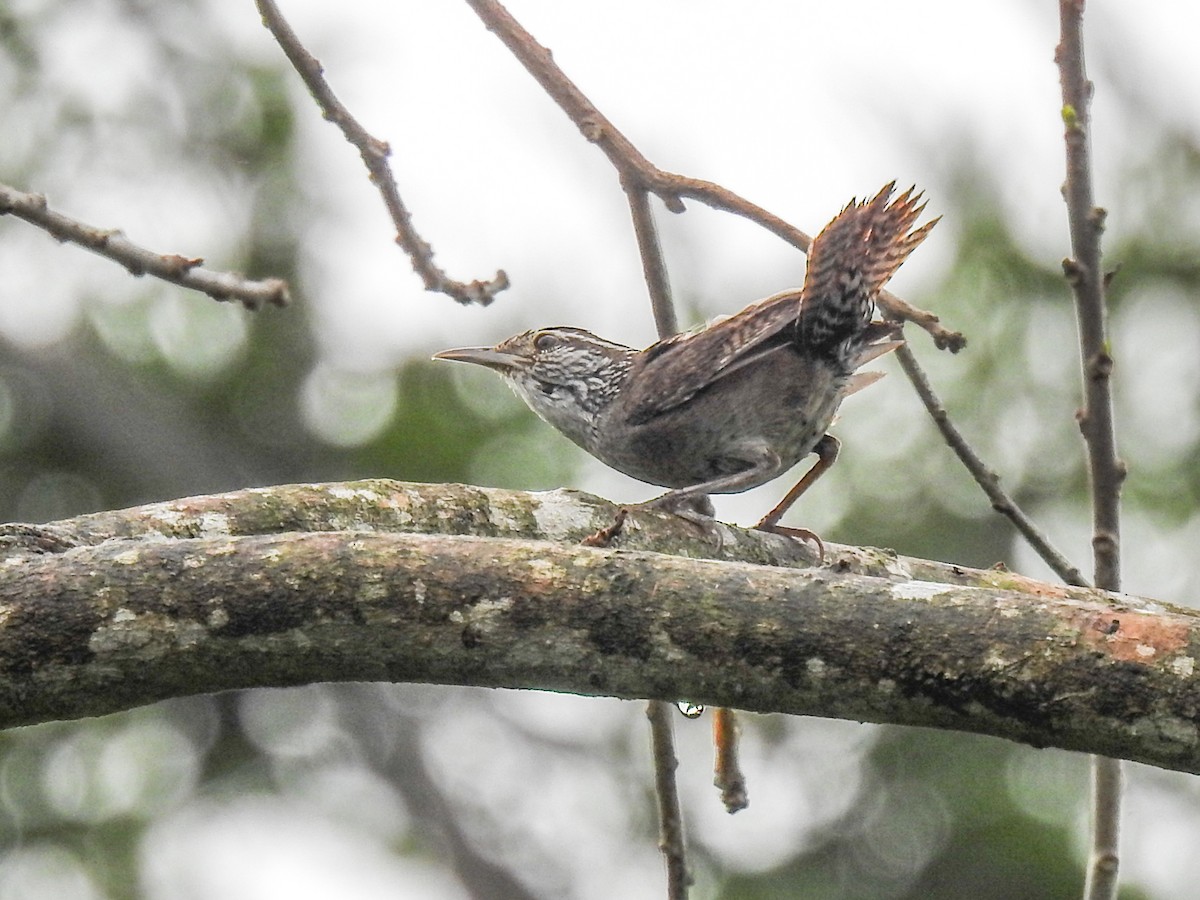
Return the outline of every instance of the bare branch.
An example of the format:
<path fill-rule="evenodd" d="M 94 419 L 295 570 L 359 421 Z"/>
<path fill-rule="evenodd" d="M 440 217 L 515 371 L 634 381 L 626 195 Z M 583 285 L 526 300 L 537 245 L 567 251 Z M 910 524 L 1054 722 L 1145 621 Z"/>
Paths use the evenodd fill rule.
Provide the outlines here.
<path fill-rule="evenodd" d="M 684 199 L 696 199 L 711 207 L 747 218 L 806 253 L 811 243 L 810 237 L 777 216 L 717 184 L 664 171 L 649 161 L 624 134 L 613 125 L 555 63 L 549 50 L 539 44 L 497 0 L 466 0 L 489 30 L 493 31 L 575 124 L 587 140 L 597 145 L 618 172 L 627 191 L 634 185 L 657 195 L 672 212 L 684 212 Z M 885 291 L 879 304 L 895 318 L 912 322 L 932 334 L 937 346 L 957 352 L 967 343 L 962 334 L 944 328 L 936 315 L 913 307 Z M 644 266 L 649 267 L 643 245 Z"/>
<path fill-rule="evenodd" d="M 1091 849 L 1083 895 L 1086 900 L 1106 900 L 1118 896 L 1120 860 L 1119 854 L 1121 813 L 1123 795 L 1123 768 L 1120 760 L 1102 755 L 1092 755 L 1091 760 Z"/>
<path fill-rule="evenodd" d="M 250 280 L 237 273 L 220 272 L 202 268 L 203 259 L 171 254 L 160 254 L 133 243 L 120 230 L 102 229 L 86 224 L 50 208 L 44 195 L 24 192 L 0 183 L 0 215 L 11 214 L 40 228 L 62 242 L 74 243 L 122 265 L 134 276 L 150 275 L 159 279 L 204 293 L 218 301 L 239 300 L 247 309 L 256 310 L 266 303 L 282 307 L 289 302 L 288 286 L 282 279 Z"/>
<path fill-rule="evenodd" d="M 1000 478 L 981 458 L 952 421 L 910 348 L 904 344 L 896 352 L 900 364 L 945 440 L 990 500 L 994 509 L 1008 518 L 1044 562 L 1068 584 L 1082 586 L 1088 584 L 1078 567 L 1070 562 L 1000 485 Z"/>
<path fill-rule="evenodd" d="M 659 844 L 667 869 L 667 900 L 687 900 L 692 879 L 689 871 L 682 813 L 676 780 L 677 759 L 674 748 L 673 711 L 669 704 L 661 700 L 650 700 L 646 711 L 651 727 L 651 745 L 659 824 Z M 658 337 L 665 338 L 678 332 L 678 319 L 671 293 L 669 277 L 647 191 L 642 185 L 622 175 L 621 180 L 629 205 Z M 620 513 L 614 524 L 624 521 L 626 514 Z"/>
<path fill-rule="evenodd" d="M 939 349 L 947 349 L 956 354 L 966 346 L 967 340 L 962 333 L 949 330 L 940 325 L 940 319 L 936 314 L 913 306 L 885 288 L 877 297 L 877 303 L 887 318 L 899 321 L 909 321 L 926 331 L 932 336 L 935 346 Z"/>
<path fill-rule="evenodd" d="M 667 868 L 667 900 L 686 900 L 692 879 L 688 870 L 682 816 L 675 775 L 678 763 L 674 748 L 673 719 L 675 713 L 671 704 L 661 700 L 650 700 L 646 712 L 651 725 L 651 740 L 660 829 L 659 845 L 665 859 Z"/>
<path fill-rule="evenodd" d="M 1097 585 L 1111 591 L 1120 589 L 1119 536 L 1120 491 L 1127 469 L 1117 456 L 1111 390 L 1111 376 L 1114 364 L 1107 332 L 1107 315 L 1100 245 L 1106 211 L 1093 204 L 1089 139 L 1091 84 L 1086 78 L 1082 43 L 1082 0 L 1060 0 L 1062 40 L 1056 51 L 1062 83 L 1068 178 L 1063 192 L 1067 202 L 1073 258 L 1064 261 L 1064 271 L 1074 292 L 1079 332 L 1085 406 L 1077 417 L 1087 448 L 1093 491 L 1093 544 Z"/>
<path fill-rule="evenodd" d="M 677 767 L 672 720 L 674 713 L 669 703 L 651 699 L 646 710 L 651 727 L 651 745 L 659 824 L 659 844 L 667 869 L 667 900 L 686 900 L 692 880 L 688 867 L 683 821 L 675 775 Z M 629 203 L 657 332 L 661 339 L 678 332 L 678 320 L 670 289 L 669 278 L 647 192 L 644 188 L 622 177 L 622 184 Z M 619 513 L 620 519 L 614 521 L 614 525 L 624 521 L 626 513 Z"/>
<path fill-rule="evenodd" d="M 1084 0 L 1059 0 L 1061 40 L 1054 53 L 1060 74 L 1066 155 L 1066 182 L 1064 188 L 1073 257 L 1064 260 L 1063 269 L 1075 297 L 1083 381 L 1083 404 L 1077 417 L 1087 450 L 1092 495 L 1094 580 L 1098 587 L 1113 591 L 1120 590 L 1120 491 L 1127 469 L 1117 455 L 1110 379 L 1114 363 L 1107 334 L 1107 313 L 1100 244 L 1106 212 L 1094 203 L 1090 155 L 1090 107 L 1093 87 L 1086 74 L 1082 29 Z M 1091 850 L 1084 893 L 1086 900 L 1113 900 L 1119 888 L 1119 833 L 1122 777 L 1118 761 L 1097 757 L 1093 759 Z"/>
<path fill-rule="evenodd" d="M 450 278 L 434 263 L 432 247 L 420 237 L 412 223 L 410 213 L 401 198 L 388 160 L 391 150 L 389 144 L 370 135 L 334 93 L 324 77 L 322 65 L 303 45 L 273 0 L 255 0 L 265 27 L 271 32 L 327 119 L 337 125 L 349 143 L 358 149 L 372 181 L 379 191 L 397 232 L 395 240 L 406 252 L 427 290 L 441 292 L 463 304 L 474 303 L 484 306 L 490 304 L 498 293 L 509 286 L 507 275 L 501 270 L 489 281 L 460 282 Z"/>
<path fill-rule="evenodd" d="M 667 270 L 649 202 L 649 196 L 646 190 L 639 186 L 624 184 L 631 211 L 645 279 L 649 291 L 658 337 L 665 338 L 678 332 L 678 321 L 672 298 Z"/>

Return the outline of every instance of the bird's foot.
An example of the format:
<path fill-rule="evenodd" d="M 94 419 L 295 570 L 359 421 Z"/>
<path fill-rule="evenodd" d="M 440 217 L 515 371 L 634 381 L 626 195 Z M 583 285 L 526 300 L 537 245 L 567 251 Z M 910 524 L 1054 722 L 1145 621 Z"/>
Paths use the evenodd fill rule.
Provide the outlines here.
<path fill-rule="evenodd" d="M 640 504 L 633 508 L 655 509 L 669 512 L 691 524 L 701 531 L 704 536 L 712 539 L 718 553 L 724 548 L 725 540 L 720 524 L 715 520 L 715 508 L 707 495 L 685 495 L 681 497 L 673 491 Z"/>
<path fill-rule="evenodd" d="M 815 544 L 818 554 L 818 560 L 820 564 L 824 564 L 825 550 L 822 539 L 814 532 L 808 529 L 796 528 L 774 524 L 765 524 L 761 520 L 753 529 L 786 536 L 799 540 Z"/>
<path fill-rule="evenodd" d="M 673 491 L 641 503 L 620 507 L 612 523 L 584 538 L 580 543 L 585 546 L 596 547 L 607 547 L 622 531 L 629 513 L 638 510 L 651 510 L 667 512 L 679 517 L 697 528 L 716 545 L 717 552 L 723 549 L 725 542 L 721 527 L 715 518 L 715 509 L 707 496 L 692 496 L 678 497 Z"/>

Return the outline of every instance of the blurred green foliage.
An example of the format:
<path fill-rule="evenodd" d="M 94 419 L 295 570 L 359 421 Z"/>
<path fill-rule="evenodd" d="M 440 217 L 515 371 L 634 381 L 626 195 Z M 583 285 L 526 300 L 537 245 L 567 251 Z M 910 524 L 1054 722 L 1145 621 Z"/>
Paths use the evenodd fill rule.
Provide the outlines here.
<path fill-rule="evenodd" d="M 313 113 L 290 87 L 290 73 L 222 40 L 200 3 L 175 3 L 170 11 L 132 2 L 110 4 L 161 65 L 117 110 L 104 111 L 68 91 L 48 96 L 41 83 L 47 36 L 64 27 L 70 3 L 47 3 L 0 14 L 0 104 L 25 116 L 32 134 L 0 155 L 0 178 L 36 188 L 47 146 L 89 145 L 120 129 L 198 182 L 236 179 L 247 206 L 236 220 L 237 269 L 289 278 L 300 300 L 291 309 L 231 314 L 168 287 L 126 279 L 119 304 L 103 288 L 80 290 L 78 323 L 48 345 L 0 340 L 0 518 L 36 520 L 258 484 L 388 475 L 424 481 L 469 480 L 475 472 L 517 488 L 569 483 L 575 455 L 514 402 L 483 413 L 446 368 L 410 358 L 382 376 L 392 411 L 369 439 L 350 443 L 320 438 L 304 415 L 303 386 L 322 362 L 320 326 L 306 304 L 303 223 L 317 191 L 302 176 L 295 117 Z M 478 896 L 568 896 L 575 872 L 544 833 L 495 800 L 508 795 L 436 772 L 446 746 L 435 735 L 468 719 L 498 739 L 470 749 L 498 765 L 515 746 L 544 768 L 577 766 L 579 783 L 635 783 L 606 821 L 628 824 L 627 844 L 652 848 L 644 755 L 628 746 L 643 740 L 638 716 L 625 715 L 590 742 L 519 726 L 483 692 L 369 694 L 375 688 L 345 686 L 316 695 L 311 720 L 294 711 L 265 727 L 261 707 L 243 697 L 192 698 L 97 721 L 48 725 L 0 733 L 0 878 L 20 896 L 102 897 L 171 896 L 146 853 L 163 822 L 246 797 L 290 798 L 346 767 L 376 773 L 415 823 L 385 841 L 391 852 L 450 870 Z M 962 735 L 882 728 L 861 760 L 862 784 L 835 823 L 767 870 L 738 867 L 735 854 L 698 840 L 699 896 L 746 900 L 797 898 L 1062 898 L 1078 894 L 1086 760 Z M 946 277 L 920 301 L 971 336 L 968 351 L 952 359 L 915 340 L 959 425 L 994 460 L 1021 503 L 1055 523 L 1087 519 L 1086 477 L 1071 417 L 1078 393 L 1077 363 L 1070 359 L 1071 315 L 1057 260 L 1033 257 L 1002 215 L 999 185 L 976 163 L 947 175 L 938 200 L 957 247 Z M 1191 521 L 1200 493 L 1196 352 L 1196 313 L 1200 233 L 1186 228 L 1200 181 L 1200 149 L 1188 134 L 1162 129 L 1152 161 L 1128 176 L 1137 187 L 1138 227 L 1109 242 L 1107 254 L 1121 265 L 1112 287 L 1120 412 L 1127 413 L 1121 439 L 1134 473 L 1125 491 L 1131 519 L 1161 537 Z M 882 424 L 848 414 L 841 435 L 854 450 L 829 477 L 843 510 L 829 538 L 977 565 L 1012 559 L 1014 541 L 908 399 Z M 1127 345 L 1148 353 L 1186 340 L 1183 351 L 1152 362 L 1164 380 L 1148 396 Z M 746 741 L 771 743 L 806 724 L 750 717 Z M 43 265 L 74 267 L 77 250 L 51 247 Z M 1157 450 L 1144 424 L 1174 428 L 1175 442 Z M 1029 801 L 1031 779 L 1056 800 L 1048 808 Z M 753 775 L 751 794 L 773 791 L 770 771 Z M 0 220 L 0 242 L 28 226 Z M 4 296 L 4 303 L 37 307 L 38 296 Z M 336 818 L 327 799 L 304 814 Z M 1125 900 L 1153 895 L 1130 884 Z M 903 450 L 879 461 L 894 440 Z M 504 840 L 513 828 L 528 841 Z"/>

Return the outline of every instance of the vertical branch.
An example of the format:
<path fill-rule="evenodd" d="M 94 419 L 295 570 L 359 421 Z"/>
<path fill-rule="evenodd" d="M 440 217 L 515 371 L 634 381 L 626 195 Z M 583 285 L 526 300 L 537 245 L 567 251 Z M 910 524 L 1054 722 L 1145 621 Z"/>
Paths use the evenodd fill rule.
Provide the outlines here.
<path fill-rule="evenodd" d="M 1121 806 L 1123 791 L 1123 772 L 1120 760 L 1094 755 L 1091 759 L 1091 850 L 1083 895 L 1086 900 L 1115 900 L 1119 887 L 1119 853 Z"/>
<path fill-rule="evenodd" d="M 630 184 L 623 179 L 632 215 L 637 243 L 642 261 L 644 276 L 648 288 L 658 336 L 664 338 L 676 333 L 678 329 L 678 321 L 672 298 L 667 271 L 649 201 L 649 194 L 645 188 Z"/>
<path fill-rule="evenodd" d="M 646 713 L 651 725 L 651 742 L 659 824 L 659 847 L 664 856 L 667 870 L 667 900 L 686 900 L 691 882 L 688 866 L 682 816 L 675 773 L 678 765 L 674 747 L 673 712 L 670 704 L 659 700 L 649 700 Z M 677 319 L 670 291 L 668 276 L 649 202 L 649 193 L 623 177 L 622 181 L 629 203 L 658 335 L 666 338 L 678 330 Z"/>
<path fill-rule="evenodd" d="M 675 776 L 678 763 L 675 754 L 672 717 L 674 713 L 671 704 L 652 699 L 647 705 L 647 716 L 650 720 L 656 791 L 659 809 L 660 834 L 659 845 L 667 864 L 668 900 L 686 900 L 691 879 L 687 866 L 682 819 Z"/>
<path fill-rule="evenodd" d="M 1120 590 L 1120 489 L 1126 471 L 1116 452 L 1110 377 L 1114 366 L 1107 330 L 1104 275 L 1101 266 L 1100 238 L 1106 212 L 1094 204 L 1090 159 L 1089 110 L 1093 87 L 1086 75 L 1082 38 L 1083 0 L 1060 0 L 1060 41 L 1055 54 L 1061 78 L 1066 152 L 1066 182 L 1063 190 L 1068 209 L 1072 256 L 1062 263 L 1075 297 L 1083 379 L 1083 404 L 1077 416 L 1087 451 L 1092 496 L 1094 583 L 1099 589 Z M 1092 836 L 1084 895 L 1087 900 L 1110 900 L 1117 895 L 1119 867 L 1119 832 L 1122 778 L 1119 761 L 1092 757 Z"/>
<path fill-rule="evenodd" d="M 1055 54 L 1061 71 L 1067 167 L 1064 193 L 1068 207 L 1072 255 L 1062 263 L 1075 297 L 1083 377 L 1084 404 L 1077 417 L 1087 448 L 1093 500 L 1093 547 L 1096 587 L 1112 591 L 1120 590 L 1119 541 L 1119 499 L 1126 468 L 1117 457 L 1110 381 L 1114 363 L 1108 338 L 1104 275 L 1101 268 L 1100 240 L 1106 211 L 1094 205 L 1091 174 L 1089 129 L 1092 86 L 1086 77 L 1081 36 L 1083 0 L 1060 0 L 1062 39 Z"/>

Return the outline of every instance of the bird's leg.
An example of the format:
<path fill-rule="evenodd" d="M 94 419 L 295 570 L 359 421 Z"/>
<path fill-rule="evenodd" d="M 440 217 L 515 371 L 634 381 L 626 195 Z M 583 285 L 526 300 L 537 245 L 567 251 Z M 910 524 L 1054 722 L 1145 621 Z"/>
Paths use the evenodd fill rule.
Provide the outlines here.
<path fill-rule="evenodd" d="M 812 449 L 818 456 L 818 460 L 806 474 L 794 485 L 777 505 L 755 525 L 754 529 L 787 535 L 804 540 L 810 540 L 817 544 L 821 558 L 824 558 L 824 546 L 819 537 L 812 531 L 778 525 L 779 520 L 804 492 L 826 471 L 833 465 L 839 454 L 840 442 L 830 434 L 825 434 Z"/>
<path fill-rule="evenodd" d="M 741 448 L 737 459 L 746 461 L 745 468 L 687 487 L 676 489 L 638 505 L 645 508 L 664 508 L 687 517 L 686 512 L 712 517 L 714 511 L 706 496 L 716 493 L 736 493 L 762 483 L 779 470 L 781 461 L 777 453 L 765 444 L 756 441 Z"/>
<path fill-rule="evenodd" d="M 735 493 L 765 481 L 780 468 L 780 460 L 774 450 L 765 445 L 756 442 L 750 446 L 742 448 L 745 452 L 739 456 L 747 461 L 746 467 L 730 474 L 720 476 L 698 484 L 669 491 L 660 496 L 636 505 L 631 508 L 662 509 L 667 510 L 713 534 L 720 546 L 722 539 L 714 524 L 715 510 L 708 495 L 715 493 Z"/>

